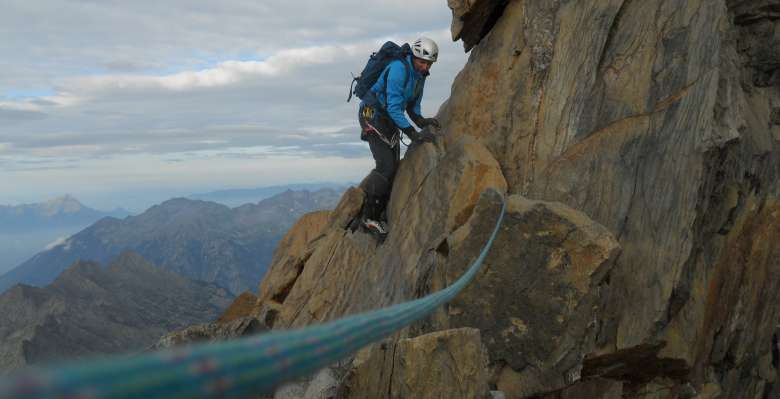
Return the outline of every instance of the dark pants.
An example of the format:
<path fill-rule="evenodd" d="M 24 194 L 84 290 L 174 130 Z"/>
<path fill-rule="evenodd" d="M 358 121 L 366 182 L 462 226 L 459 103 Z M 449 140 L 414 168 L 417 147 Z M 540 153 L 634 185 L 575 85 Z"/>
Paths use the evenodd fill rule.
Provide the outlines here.
<path fill-rule="evenodd" d="M 400 162 L 400 145 L 396 142 L 394 146 L 390 144 L 397 138 L 399 133 L 397 128 L 387 115 L 377 109 L 367 113 L 362 105 L 359 112 L 359 119 L 362 130 L 361 138 L 368 142 L 375 162 L 375 167 L 363 181 L 362 187 L 366 195 L 362 211 L 363 217 L 375 220 L 384 219 L 383 214 L 392 188 L 392 184 Z"/>
<path fill-rule="evenodd" d="M 372 155 L 375 161 L 375 166 L 374 171 L 380 174 L 388 180 L 391 186 L 400 162 L 400 144 L 392 148 L 374 134 L 370 134 L 367 138 Z M 388 186 L 388 195 L 390 190 Z"/>

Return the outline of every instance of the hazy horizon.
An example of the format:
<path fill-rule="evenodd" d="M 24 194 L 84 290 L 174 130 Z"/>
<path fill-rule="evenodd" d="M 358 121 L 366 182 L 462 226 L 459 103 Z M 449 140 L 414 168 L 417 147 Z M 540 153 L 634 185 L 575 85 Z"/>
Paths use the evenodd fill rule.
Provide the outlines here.
<path fill-rule="evenodd" d="M 14 231 L 0 232 L 0 276 L 31 258 L 34 255 L 64 241 L 69 237 L 92 225 L 92 222 L 87 223 L 83 222 L 70 225 L 62 225 L 40 226 L 36 228 L 27 228 Z M 348 184 L 355 184 L 355 182 L 333 182 L 311 183 L 307 182 L 287 185 L 276 185 L 256 187 L 233 188 L 226 190 L 213 190 L 166 196 L 164 192 L 156 193 L 156 196 L 144 196 L 143 193 L 127 194 L 137 196 L 137 208 L 123 208 L 135 215 L 141 214 L 152 206 L 176 197 L 185 197 L 189 198 L 212 195 L 224 191 L 254 191 L 266 189 L 275 189 L 281 191 L 301 185 L 306 186 L 342 186 Z M 272 193 L 260 196 L 243 196 L 229 195 L 223 199 L 212 198 L 204 200 L 219 203 L 232 208 L 248 203 L 256 203 L 275 194 Z M 91 198 L 81 198 L 69 193 L 63 195 L 70 195 L 83 205 L 90 208 L 108 213 L 115 211 L 117 207 L 103 209 L 94 205 Z M 42 203 L 62 197 L 47 198 L 37 201 L 15 204 L 0 204 L 0 206 L 8 206 L 33 205 Z M 303 189 L 315 189 L 305 187 Z"/>
<path fill-rule="evenodd" d="M 120 208 L 133 213 L 140 213 L 152 206 L 173 198 L 187 198 L 201 196 L 226 191 L 246 191 L 259 190 L 279 187 L 312 186 L 324 185 L 331 186 L 345 186 L 358 184 L 355 180 L 342 181 L 344 182 L 330 181 L 316 182 L 312 181 L 294 182 L 287 184 L 276 184 L 253 187 L 225 187 L 213 189 L 206 187 L 199 191 L 173 190 L 156 190 L 132 192 L 108 192 L 90 195 L 75 194 L 69 192 L 46 198 L 32 199 L 28 201 L 12 203 L 0 203 L 0 206 L 8 206 L 12 207 L 19 206 L 39 204 L 67 196 L 71 196 L 85 206 L 99 211 L 110 212 Z"/>

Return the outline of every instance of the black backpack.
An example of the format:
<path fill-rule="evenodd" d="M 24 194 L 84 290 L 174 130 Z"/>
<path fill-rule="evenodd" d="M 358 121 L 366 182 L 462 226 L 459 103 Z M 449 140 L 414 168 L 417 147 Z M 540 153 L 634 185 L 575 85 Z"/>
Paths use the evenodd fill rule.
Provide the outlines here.
<path fill-rule="evenodd" d="M 350 89 L 350 93 L 347 102 L 351 100 L 353 94 L 362 99 L 379 78 L 382 72 L 390 62 L 397 60 L 401 60 L 406 68 L 406 73 L 404 83 L 404 88 L 408 82 L 409 66 L 406 60 L 406 56 L 412 53 L 411 48 L 408 43 L 400 46 L 389 40 L 376 52 L 372 54 L 362 71 L 357 77 L 353 76 L 353 80 Z M 385 76 L 385 94 L 387 89 L 387 76 Z"/>

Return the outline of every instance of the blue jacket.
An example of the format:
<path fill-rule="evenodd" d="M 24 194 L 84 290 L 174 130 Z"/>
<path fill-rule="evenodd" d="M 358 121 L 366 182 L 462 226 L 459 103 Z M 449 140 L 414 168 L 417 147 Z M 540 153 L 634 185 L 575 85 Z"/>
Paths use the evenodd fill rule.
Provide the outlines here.
<path fill-rule="evenodd" d="M 408 54 L 407 58 L 408 68 L 404 66 L 401 60 L 392 61 L 385 69 L 370 90 L 379 103 L 380 106 L 386 109 L 389 116 L 400 129 L 407 128 L 411 125 L 403 113 L 410 105 L 413 112 L 418 115 L 421 115 L 421 101 L 425 82 L 425 78 L 414 69 L 412 62 L 412 56 Z M 387 100 L 384 91 L 385 85 L 385 76 L 387 76 Z M 408 69 L 409 75 L 404 87 L 405 75 Z M 414 104 L 408 104 L 413 100 Z"/>

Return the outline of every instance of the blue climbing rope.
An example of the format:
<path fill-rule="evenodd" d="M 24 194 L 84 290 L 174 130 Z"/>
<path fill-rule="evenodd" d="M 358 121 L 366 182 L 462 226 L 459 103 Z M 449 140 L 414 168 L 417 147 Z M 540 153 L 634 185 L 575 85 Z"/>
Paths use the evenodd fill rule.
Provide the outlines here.
<path fill-rule="evenodd" d="M 502 199 L 501 211 L 491 235 L 478 257 L 461 277 L 449 287 L 419 299 L 321 324 L 295 330 L 273 332 L 226 342 L 205 344 L 168 350 L 137 356 L 113 357 L 87 362 L 76 362 L 57 367 L 25 369 L 13 375 L 0 379 L 0 398 L 27 399 L 62 398 L 119 399 L 142 398 L 230 398 L 270 392 L 281 383 L 309 374 L 341 359 L 370 343 L 377 341 L 430 314 L 436 307 L 451 300 L 469 283 L 479 270 L 499 230 L 506 206 Z"/>

